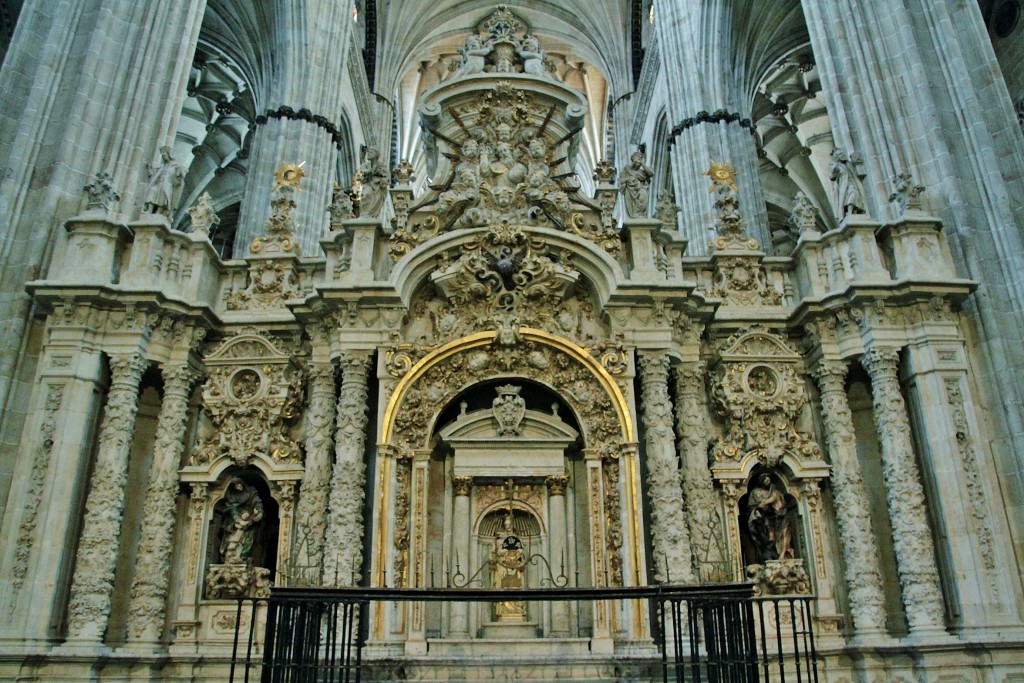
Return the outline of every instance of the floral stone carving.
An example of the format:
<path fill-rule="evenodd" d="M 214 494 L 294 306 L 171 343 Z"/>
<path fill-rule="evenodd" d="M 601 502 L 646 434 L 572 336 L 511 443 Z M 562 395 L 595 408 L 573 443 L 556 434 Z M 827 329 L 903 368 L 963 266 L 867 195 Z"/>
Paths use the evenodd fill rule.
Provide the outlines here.
<path fill-rule="evenodd" d="M 800 460 L 820 461 L 821 450 L 814 440 L 796 430 L 795 423 L 807 400 L 798 371 L 802 358 L 777 336 L 757 328 L 734 335 L 726 342 L 710 377 L 711 394 L 716 404 L 716 413 L 726 421 L 726 433 L 713 447 L 713 457 L 716 462 L 737 461 L 750 451 L 755 451 L 760 462 L 769 467 L 775 467 L 787 451 Z"/>
<path fill-rule="evenodd" d="M 258 454 L 286 463 L 298 463 L 302 452 L 290 432 L 299 415 L 303 397 L 301 375 L 298 365 L 292 357 L 278 349 L 273 341 L 254 331 L 244 331 L 223 342 L 219 348 L 206 356 L 207 379 L 203 388 L 203 406 L 213 428 L 201 439 L 190 459 L 192 465 L 209 464 L 222 457 L 229 457 L 239 466 L 247 464 Z"/>

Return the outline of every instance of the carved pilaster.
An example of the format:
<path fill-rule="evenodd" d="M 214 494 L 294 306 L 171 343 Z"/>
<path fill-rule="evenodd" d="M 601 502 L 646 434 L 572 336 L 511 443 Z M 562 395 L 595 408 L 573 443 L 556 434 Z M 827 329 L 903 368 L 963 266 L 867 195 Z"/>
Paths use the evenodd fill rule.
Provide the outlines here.
<path fill-rule="evenodd" d="M 68 639 L 99 641 L 103 637 L 111 607 L 111 599 L 127 479 L 128 460 L 138 404 L 139 383 L 147 361 L 140 353 L 114 356 L 110 360 L 111 381 L 99 437 L 95 466 L 87 499 L 82 533 L 80 538 L 68 614 Z"/>
<path fill-rule="evenodd" d="M 846 363 L 837 361 L 822 361 L 811 371 L 819 386 L 826 442 L 832 465 L 832 482 L 837 512 L 836 516 L 844 562 L 850 609 L 854 627 L 859 631 L 885 631 L 885 611 L 878 557 L 873 539 L 868 499 L 857 456 L 853 422 L 845 390 Z"/>
<path fill-rule="evenodd" d="M 56 417 L 64 397 L 65 387 L 60 384 L 52 384 L 47 387 L 43 418 L 39 428 L 38 440 L 33 458 L 26 502 L 23 508 L 12 572 L 12 593 L 17 594 L 20 590 L 26 577 L 35 534 L 38 513 L 54 443 Z M 12 599 L 11 603 L 12 609 L 16 602 Z"/>
<path fill-rule="evenodd" d="M 153 459 L 143 512 L 143 517 L 127 627 L 129 640 L 156 641 L 162 636 L 170 571 L 177 488 L 177 472 L 183 452 L 190 389 L 198 374 L 187 367 L 163 368 L 164 394 L 157 426 Z"/>
<path fill-rule="evenodd" d="M 694 580 L 687 522 L 684 514 L 679 470 L 674 438 L 671 402 L 668 391 L 669 358 L 667 353 L 642 353 L 639 358 L 642 399 L 642 415 L 647 451 L 646 456 L 654 548 L 655 575 L 659 581 L 667 581 L 670 576 L 687 583 Z"/>
<path fill-rule="evenodd" d="M 932 538 L 926 515 L 924 493 L 914 452 L 908 416 L 898 378 L 898 351 L 894 349 L 870 349 L 860 361 L 871 377 L 875 423 L 881 448 L 883 476 L 885 481 L 888 506 L 892 525 L 894 545 L 907 620 L 911 630 L 942 628 L 944 611 Z"/>
<path fill-rule="evenodd" d="M 713 476 L 708 466 L 708 434 L 706 418 L 705 366 L 703 362 L 681 363 L 676 368 L 676 395 L 675 414 L 678 452 L 682 463 L 681 473 L 685 515 L 689 529 L 700 581 L 723 581 L 729 578 L 723 550 L 722 523 L 714 490 Z"/>
<path fill-rule="evenodd" d="M 303 582 L 316 586 L 322 579 L 320 572 L 326 526 L 326 514 L 330 489 L 332 436 L 331 432 L 335 422 L 333 401 L 335 393 L 334 366 L 329 363 L 321 363 L 312 368 L 308 404 L 306 413 L 305 466 L 298 504 L 297 518 L 299 526 L 292 570 Z"/>
<path fill-rule="evenodd" d="M 348 353 L 341 358 L 343 377 L 336 412 L 335 461 L 330 487 L 330 507 L 324 551 L 324 581 L 348 586 L 358 572 L 362 561 L 364 483 L 364 464 L 363 460 L 367 423 L 367 380 L 371 358 L 365 354 Z"/>

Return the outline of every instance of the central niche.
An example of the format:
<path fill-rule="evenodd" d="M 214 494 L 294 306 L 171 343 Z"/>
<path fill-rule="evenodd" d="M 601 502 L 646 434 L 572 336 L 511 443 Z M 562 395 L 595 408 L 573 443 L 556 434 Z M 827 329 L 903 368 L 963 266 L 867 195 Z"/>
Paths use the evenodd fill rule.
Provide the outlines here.
<path fill-rule="evenodd" d="M 590 635 L 592 618 L 585 605 L 537 603 L 516 600 L 515 589 L 589 585 L 589 529 L 585 496 L 575 494 L 576 490 L 585 491 L 586 473 L 577 421 L 563 400 L 546 387 L 521 379 L 503 379 L 478 384 L 455 399 L 438 417 L 429 477 L 427 543 L 434 586 L 509 589 L 509 600 L 491 604 L 431 603 L 426 616 L 428 637 L 454 639 L 517 639 L 547 637 L 577 637 Z"/>

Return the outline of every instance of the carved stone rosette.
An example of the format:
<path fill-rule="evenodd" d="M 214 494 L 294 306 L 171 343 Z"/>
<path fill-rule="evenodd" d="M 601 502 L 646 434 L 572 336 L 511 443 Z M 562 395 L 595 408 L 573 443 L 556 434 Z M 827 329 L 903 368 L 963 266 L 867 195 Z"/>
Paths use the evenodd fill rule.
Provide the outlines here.
<path fill-rule="evenodd" d="M 331 479 L 329 502 L 330 506 L 324 551 L 324 582 L 334 585 L 352 585 L 360 573 L 362 562 L 362 551 L 364 496 L 364 450 L 368 420 L 367 411 L 368 386 L 367 381 L 371 360 L 368 354 L 350 352 L 341 357 L 342 383 L 336 410 L 335 463 Z"/>
<path fill-rule="evenodd" d="M 690 548 L 689 529 L 683 508 L 680 475 L 674 437 L 671 402 L 668 391 L 669 358 L 667 353 L 641 353 L 639 357 L 641 386 L 642 414 L 646 443 L 646 462 L 654 548 L 655 577 L 664 583 L 672 577 L 685 582 L 692 582 L 694 578 Z"/>
<path fill-rule="evenodd" d="M 143 512 L 143 518 L 134 578 L 131 590 L 131 608 L 127 628 L 129 640 L 157 641 L 163 628 L 170 573 L 177 487 L 177 472 L 183 452 L 190 390 L 198 375 L 189 366 L 163 368 L 164 395 L 158 420 L 153 459 Z"/>
<path fill-rule="evenodd" d="M 846 363 L 841 361 L 822 361 L 811 371 L 819 386 L 826 442 L 833 470 L 831 477 L 837 512 L 836 516 L 844 561 L 850 608 L 854 626 L 859 631 L 885 631 L 885 610 L 878 556 L 875 548 L 866 488 L 860 470 L 856 448 L 853 420 L 845 391 Z"/>
<path fill-rule="evenodd" d="M 101 426 L 95 466 L 86 503 L 85 517 L 79 545 L 68 611 L 68 639 L 99 641 L 103 636 L 110 612 L 115 568 L 119 546 L 120 529 L 125 499 L 129 451 L 138 405 L 139 382 L 148 362 L 140 353 L 113 356 L 110 361 L 111 382 Z"/>
<path fill-rule="evenodd" d="M 914 451 L 909 420 L 898 377 L 899 350 L 874 348 L 868 351 L 860 361 L 871 377 L 875 423 L 882 452 L 882 467 L 893 534 L 893 539 L 907 620 L 911 630 L 943 628 L 944 608 L 931 532 L 927 519 L 924 493 Z"/>

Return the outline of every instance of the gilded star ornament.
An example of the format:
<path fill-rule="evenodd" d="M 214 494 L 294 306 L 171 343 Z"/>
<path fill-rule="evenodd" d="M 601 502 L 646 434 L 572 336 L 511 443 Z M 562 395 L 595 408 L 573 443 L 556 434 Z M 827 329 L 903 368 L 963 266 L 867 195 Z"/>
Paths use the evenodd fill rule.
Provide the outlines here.
<path fill-rule="evenodd" d="M 737 173 L 728 163 L 712 162 L 711 166 L 705 174 L 712 180 L 712 186 L 708 192 L 713 192 L 720 187 L 726 187 L 738 194 L 738 188 L 735 181 Z"/>
<path fill-rule="evenodd" d="M 293 187 L 296 190 L 300 190 L 300 181 L 306 175 L 301 167 L 302 166 L 292 163 L 282 165 L 274 174 L 276 183 L 272 191 L 276 191 L 285 186 Z"/>

